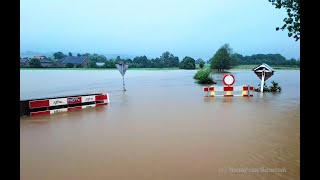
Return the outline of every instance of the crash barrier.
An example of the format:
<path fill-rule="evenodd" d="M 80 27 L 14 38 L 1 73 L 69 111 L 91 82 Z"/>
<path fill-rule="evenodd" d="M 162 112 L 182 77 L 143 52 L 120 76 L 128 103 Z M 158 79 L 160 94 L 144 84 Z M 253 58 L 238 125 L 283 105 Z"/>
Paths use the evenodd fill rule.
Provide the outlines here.
<path fill-rule="evenodd" d="M 20 101 L 20 116 L 28 115 L 33 116 L 43 115 L 47 114 L 52 114 L 60 112 L 65 112 L 92 107 L 104 105 L 107 105 L 109 102 L 109 95 L 100 93 L 98 94 L 91 94 L 79 95 L 64 97 L 59 97 L 39 99 L 34 99 L 30 100 Z"/>
<path fill-rule="evenodd" d="M 203 90 L 205 93 L 205 97 L 232 97 L 236 96 L 241 97 L 253 97 L 253 94 L 249 92 L 254 90 L 254 87 L 252 86 L 243 85 L 241 86 L 223 86 L 225 87 L 212 86 L 204 87 Z M 226 92 L 223 94 L 217 94 L 217 92 Z M 232 92 L 237 92 L 234 94 L 232 94 Z M 241 92 L 241 94 L 238 93 Z"/>

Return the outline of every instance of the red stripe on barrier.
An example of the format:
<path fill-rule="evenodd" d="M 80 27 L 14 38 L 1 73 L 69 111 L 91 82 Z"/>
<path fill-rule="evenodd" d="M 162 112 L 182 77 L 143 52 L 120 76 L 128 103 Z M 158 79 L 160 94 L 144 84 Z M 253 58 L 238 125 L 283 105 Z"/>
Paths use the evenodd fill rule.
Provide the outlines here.
<path fill-rule="evenodd" d="M 97 104 L 96 105 L 96 106 L 107 105 L 109 103 L 99 103 Z"/>
<path fill-rule="evenodd" d="M 208 87 L 204 87 L 203 89 L 206 93 L 209 89 Z"/>
<path fill-rule="evenodd" d="M 248 90 L 248 86 L 243 86 L 243 91 L 247 91 Z"/>
<path fill-rule="evenodd" d="M 233 87 L 224 87 L 224 91 L 233 91 Z"/>
<path fill-rule="evenodd" d="M 209 87 L 209 91 L 214 91 L 214 87 Z"/>
<path fill-rule="evenodd" d="M 254 89 L 254 87 L 250 86 L 250 90 L 253 91 Z"/>
<path fill-rule="evenodd" d="M 96 101 L 106 100 L 107 99 L 107 95 L 101 94 L 103 95 L 96 95 L 95 97 Z"/>
<path fill-rule="evenodd" d="M 68 110 L 69 111 L 82 109 L 82 107 L 80 106 L 77 106 L 73 107 L 69 107 L 67 108 Z"/>
<path fill-rule="evenodd" d="M 30 116 L 36 116 L 41 115 L 50 114 L 50 110 L 48 110 L 44 111 L 32 112 L 31 111 Z"/>
<path fill-rule="evenodd" d="M 47 107 L 49 106 L 49 100 L 37 100 L 35 101 L 30 101 L 29 103 L 29 107 L 30 109 L 34 108 Z"/>

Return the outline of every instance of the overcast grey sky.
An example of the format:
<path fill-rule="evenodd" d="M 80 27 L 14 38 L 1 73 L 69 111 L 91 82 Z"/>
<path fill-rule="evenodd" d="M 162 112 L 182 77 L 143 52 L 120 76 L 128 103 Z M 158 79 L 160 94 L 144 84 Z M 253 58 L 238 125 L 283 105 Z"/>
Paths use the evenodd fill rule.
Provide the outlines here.
<path fill-rule="evenodd" d="M 196 58 L 202 58 L 206 60 L 212 57 L 219 47 L 228 42 L 234 51 L 243 55 L 279 53 L 288 58 L 300 58 L 300 42 L 288 37 L 286 31 L 275 31 L 276 27 L 282 25 L 286 13 L 284 9 L 278 10 L 267 0 L 137 0 L 20 0 L 20 51 L 52 52 L 57 51 L 79 53 L 86 53 L 145 55 L 150 58 L 158 57 L 167 50 L 182 59 L 186 55 Z"/>

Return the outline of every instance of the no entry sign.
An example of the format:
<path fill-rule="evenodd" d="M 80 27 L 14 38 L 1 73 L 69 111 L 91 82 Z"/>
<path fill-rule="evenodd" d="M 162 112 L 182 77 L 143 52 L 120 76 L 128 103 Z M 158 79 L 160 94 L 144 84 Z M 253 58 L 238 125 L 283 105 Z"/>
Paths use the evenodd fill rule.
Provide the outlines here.
<path fill-rule="evenodd" d="M 234 84 L 235 80 L 234 76 L 231 74 L 228 74 L 224 75 L 223 79 L 223 83 L 228 86 L 230 86 Z"/>

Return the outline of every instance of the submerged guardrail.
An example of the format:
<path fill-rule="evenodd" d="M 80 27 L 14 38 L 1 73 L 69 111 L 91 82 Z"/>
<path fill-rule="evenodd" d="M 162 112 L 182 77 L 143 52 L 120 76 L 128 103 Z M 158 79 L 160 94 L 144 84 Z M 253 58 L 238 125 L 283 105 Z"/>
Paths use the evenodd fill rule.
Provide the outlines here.
<path fill-rule="evenodd" d="M 49 98 L 35 99 L 20 101 L 20 116 L 30 116 L 47 115 L 56 113 L 61 112 L 65 112 L 92 107 L 104 105 L 106 105 L 110 102 L 108 94 L 104 94 L 101 93 L 97 94 L 89 94 L 58 97 Z"/>

